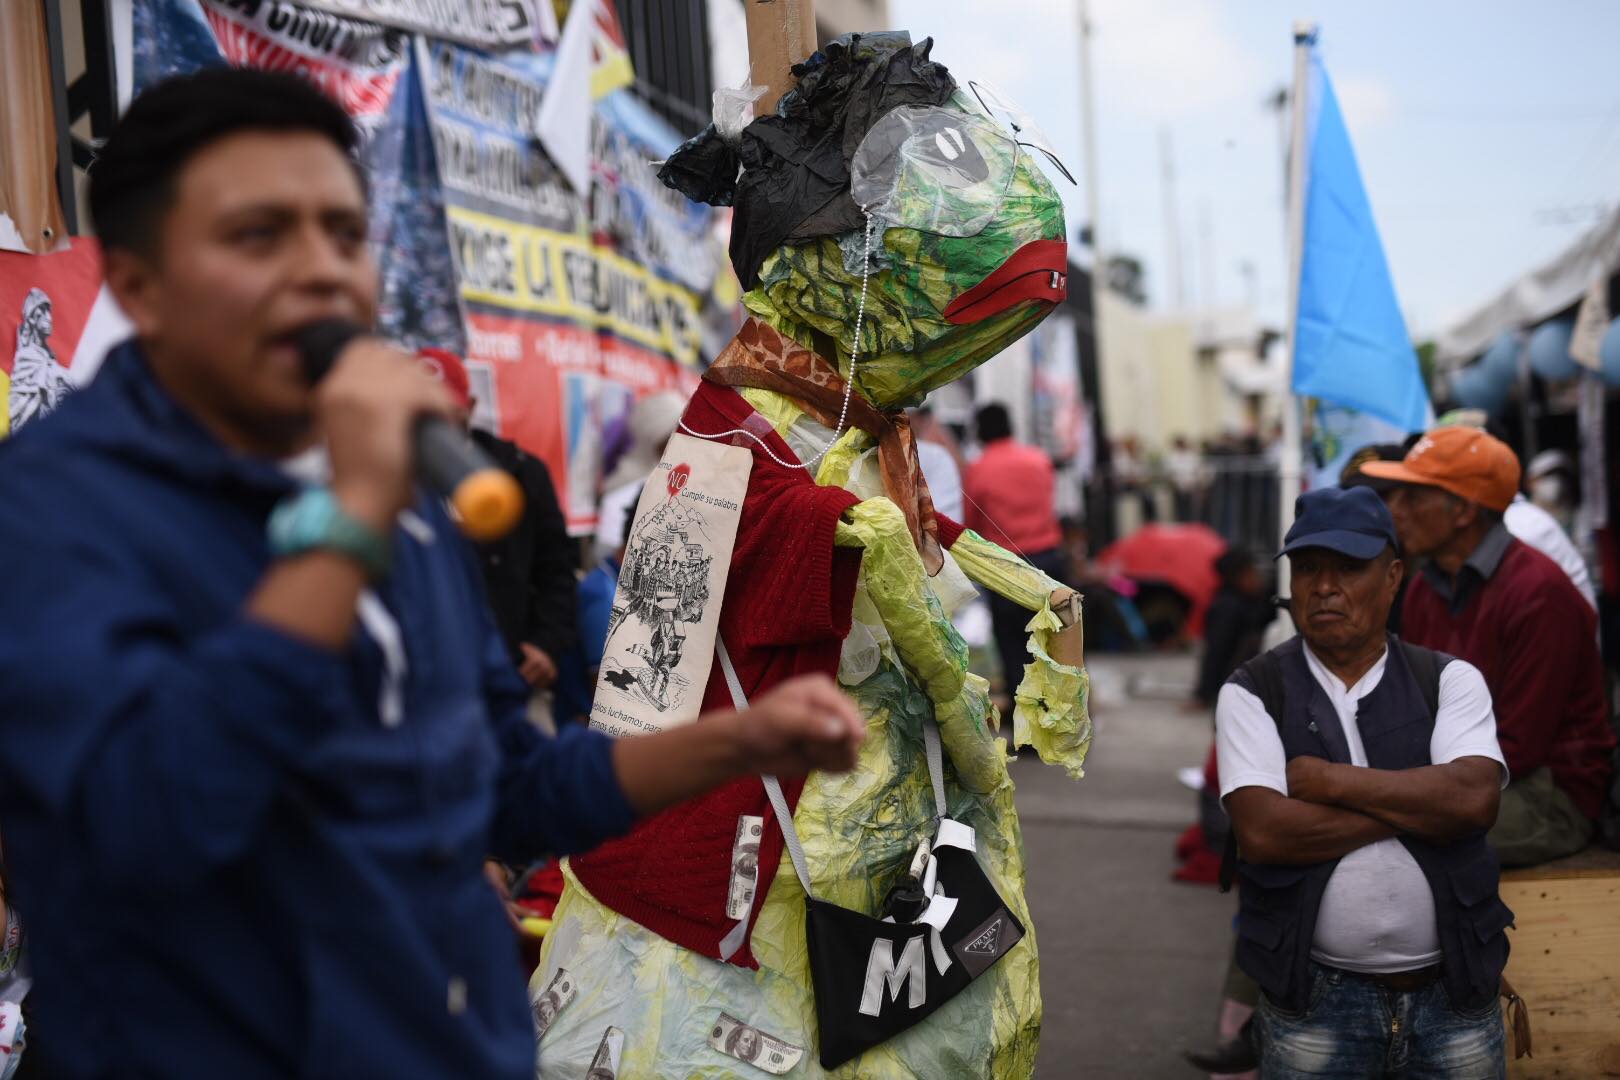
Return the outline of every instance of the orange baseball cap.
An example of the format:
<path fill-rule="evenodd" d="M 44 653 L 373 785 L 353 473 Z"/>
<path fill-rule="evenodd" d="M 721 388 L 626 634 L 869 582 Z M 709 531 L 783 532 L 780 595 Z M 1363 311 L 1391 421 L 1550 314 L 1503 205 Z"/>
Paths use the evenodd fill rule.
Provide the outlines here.
<path fill-rule="evenodd" d="M 1504 511 L 1518 492 L 1522 469 L 1517 456 L 1506 444 L 1483 431 L 1468 427 L 1448 426 L 1429 430 L 1416 442 L 1401 462 L 1365 462 L 1360 471 L 1367 476 L 1410 484 L 1434 486 L 1498 512 Z"/>

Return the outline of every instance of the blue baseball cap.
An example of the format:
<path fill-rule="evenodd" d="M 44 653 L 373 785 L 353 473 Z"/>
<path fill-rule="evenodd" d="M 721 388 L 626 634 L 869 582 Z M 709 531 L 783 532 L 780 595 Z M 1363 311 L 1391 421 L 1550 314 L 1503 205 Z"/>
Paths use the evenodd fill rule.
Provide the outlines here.
<path fill-rule="evenodd" d="M 1372 559 L 1381 553 L 1386 545 L 1399 548 L 1392 517 L 1382 499 L 1369 487 L 1341 488 L 1329 487 L 1306 492 L 1296 500 L 1295 520 L 1277 557 L 1305 548 L 1326 548 L 1356 559 Z"/>

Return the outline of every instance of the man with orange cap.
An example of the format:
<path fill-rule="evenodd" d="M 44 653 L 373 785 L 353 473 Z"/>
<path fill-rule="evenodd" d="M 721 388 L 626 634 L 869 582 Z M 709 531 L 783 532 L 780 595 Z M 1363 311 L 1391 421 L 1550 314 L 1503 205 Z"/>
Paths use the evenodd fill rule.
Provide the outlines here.
<path fill-rule="evenodd" d="M 1463 658 L 1482 670 L 1494 701 L 1499 741 L 1512 777 L 1489 837 L 1504 865 L 1530 865 L 1569 854 L 1589 843 L 1608 783 L 1614 734 L 1609 722 L 1593 610 L 1554 561 L 1510 535 L 1501 519 L 1520 487 L 1520 463 L 1509 446 L 1481 430 L 1443 426 L 1425 434 L 1400 462 L 1368 462 L 1360 467 L 1365 475 L 1400 483 L 1388 500 L 1406 554 L 1428 559 L 1405 599 L 1402 628 L 1407 641 Z"/>

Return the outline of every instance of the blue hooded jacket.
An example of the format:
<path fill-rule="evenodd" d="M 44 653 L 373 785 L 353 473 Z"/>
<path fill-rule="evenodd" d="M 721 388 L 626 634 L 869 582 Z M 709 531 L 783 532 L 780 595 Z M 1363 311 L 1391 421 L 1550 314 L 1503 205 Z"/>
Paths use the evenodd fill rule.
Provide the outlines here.
<path fill-rule="evenodd" d="M 394 530 L 395 568 L 373 591 L 398 624 L 404 649 L 403 720 L 389 727 L 379 707 L 388 665 L 383 649 L 361 628 L 341 653 L 321 649 L 244 617 L 245 602 L 267 569 L 266 516 L 297 484 L 274 463 L 228 452 L 158 386 L 137 345 L 116 349 L 92 384 L 0 447 L 0 834 L 36 973 L 32 1034 L 56 1077 L 532 1077 L 536 1051 L 515 939 L 480 866 L 487 854 L 518 863 L 543 852 L 578 852 L 629 829 L 633 816 L 613 772 L 608 738 L 579 728 L 547 740 L 526 719 L 527 694 L 487 610 L 477 566 L 436 498 L 420 498 L 413 527 Z"/>

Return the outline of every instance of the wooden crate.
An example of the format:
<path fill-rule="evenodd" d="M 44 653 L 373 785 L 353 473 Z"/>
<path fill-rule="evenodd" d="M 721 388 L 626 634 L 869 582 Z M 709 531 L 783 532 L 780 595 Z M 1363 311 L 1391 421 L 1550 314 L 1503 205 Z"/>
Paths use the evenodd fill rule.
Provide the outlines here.
<path fill-rule="evenodd" d="M 1620 854 L 1595 849 L 1533 869 L 1504 872 L 1500 895 L 1516 914 L 1516 929 L 1509 931 L 1512 949 L 1506 975 L 1529 1006 L 1534 1039 L 1534 1057 L 1511 1061 L 1511 1040 L 1509 1074 L 1515 1080 L 1554 1078 L 1573 1080 L 1620 1077 Z"/>

